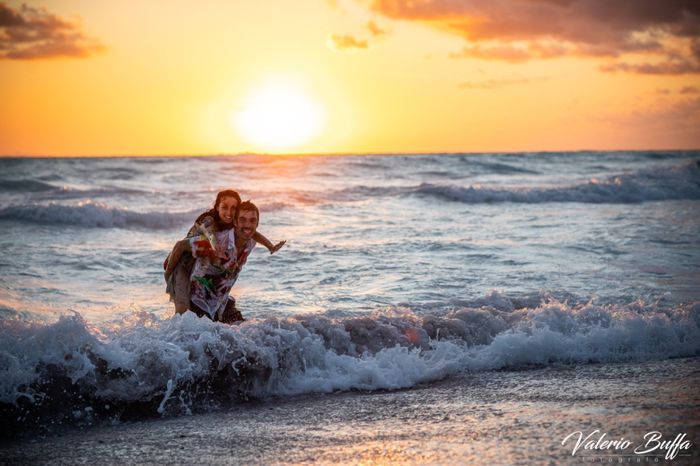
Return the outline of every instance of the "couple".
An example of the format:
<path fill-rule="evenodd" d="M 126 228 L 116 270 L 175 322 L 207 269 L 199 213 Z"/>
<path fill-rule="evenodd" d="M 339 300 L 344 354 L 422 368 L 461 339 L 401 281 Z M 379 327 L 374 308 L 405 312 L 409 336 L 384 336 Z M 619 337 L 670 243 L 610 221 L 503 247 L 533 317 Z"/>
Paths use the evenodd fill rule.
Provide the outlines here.
<path fill-rule="evenodd" d="M 244 320 L 233 299 L 229 293 L 249 255 L 257 243 L 264 245 L 273 254 L 286 243 L 282 241 L 274 245 L 264 236 L 256 231 L 260 217 L 258 208 L 250 201 L 242 202 L 239 194 L 232 190 L 225 190 L 218 193 L 213 208 L 199 216 L 188 233 L 186 238 L 176 243 L 164 264 L 164 273 L 167 286 L 166 291 L 175 305 L 176 313 L 181 314 L 189 310 L 201 317 L 206 316 L 212 320 L 229 324 Z"/>

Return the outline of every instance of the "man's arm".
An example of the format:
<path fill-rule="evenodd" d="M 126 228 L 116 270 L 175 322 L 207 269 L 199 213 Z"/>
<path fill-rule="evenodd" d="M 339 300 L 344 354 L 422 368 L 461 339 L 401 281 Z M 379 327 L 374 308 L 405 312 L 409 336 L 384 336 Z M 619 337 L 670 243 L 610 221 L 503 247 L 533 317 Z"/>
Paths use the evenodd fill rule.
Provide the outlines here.
<path fill-rule="evenodd" d="M 269 250 L 271 254 L 273 254 L 283 247 L 286 242 L 286 240 L 281 241 L 277 244 L 273 245 L 270 240 L 260 233 L 261 232 L 256 231 L 253 237 L 254 240 L 265 247 Z"/>

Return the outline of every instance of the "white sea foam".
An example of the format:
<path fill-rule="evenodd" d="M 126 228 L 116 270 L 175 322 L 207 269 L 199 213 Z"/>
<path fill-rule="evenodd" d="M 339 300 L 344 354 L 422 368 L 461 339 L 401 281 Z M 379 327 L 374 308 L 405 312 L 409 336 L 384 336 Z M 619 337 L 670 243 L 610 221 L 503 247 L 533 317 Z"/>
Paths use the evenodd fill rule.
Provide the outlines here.
<path fill-rule="evenodd" d="M 145 404 L 152 414 L 190 412 L 194 408 L 251 396 L 287 395 L 357 389 L 368 390 L 400 388 L 437 380 L 459 372 L 517 368 L 558 363 L 621 362 L 700 355 L 700 303 L 665 310 L 639 302 L 623 305 L 567 304 L 550 299 L 530 308 L 504 310 L 487 304 L 477 308 L 459 308 L 437 315 L 421 316 L 402 308 L 360 317 L 331 318 L 319 314 L 248 322 L 238 326 L 216 324 L 190 313 L 164 320 L 147 313 L 135 313 L 125 322 L 101 328 L 91 327 L 78 314 L 62 316 L 55 324 L 28 323 L 15 319 L 1 320 L 0 359 L 0 402 L 30 411 L 52 403 L 67 407 L 112 405 L 127 409 L 130 404 Z M 492 300 L 501 308 L 505 298 L 495 292 L 484 301 Z"/>

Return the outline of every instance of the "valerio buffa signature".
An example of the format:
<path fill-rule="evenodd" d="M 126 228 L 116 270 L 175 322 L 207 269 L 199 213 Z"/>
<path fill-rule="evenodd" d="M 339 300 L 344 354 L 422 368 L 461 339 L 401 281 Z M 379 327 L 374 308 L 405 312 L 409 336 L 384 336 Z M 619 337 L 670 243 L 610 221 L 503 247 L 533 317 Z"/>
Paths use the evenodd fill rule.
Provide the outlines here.
<path fill-rule="evenodd" d="M 607 433 L 600 433 L 600 430 L 596 429 L 584 437 L 583 431 L 575 431 L 565 437 L 562 442 L 564 446 L 571 438 L 575 441 L 572 451 L 571 456 L 575 456 L 578 451 L 582 449 L 587 451 L 606 452 L 614 451 L 618 453 L 626 452 L 629 448 L 633 446 L 632 442 L 622 437 L 617 440 L 606 440 Z M 642 455 L 659 454 L 665 451 L 665 459 L 673 459 L 678 455 L 681 450 L 689 450 L 693 444 L 686 437 L 685 433 L 679 434 L 672 440 L 664 440 L 662 434 L 657 431 L 652 431 L 644 435 L 644 444 L 636 446 L 633 451 L 635 455 Z"/>

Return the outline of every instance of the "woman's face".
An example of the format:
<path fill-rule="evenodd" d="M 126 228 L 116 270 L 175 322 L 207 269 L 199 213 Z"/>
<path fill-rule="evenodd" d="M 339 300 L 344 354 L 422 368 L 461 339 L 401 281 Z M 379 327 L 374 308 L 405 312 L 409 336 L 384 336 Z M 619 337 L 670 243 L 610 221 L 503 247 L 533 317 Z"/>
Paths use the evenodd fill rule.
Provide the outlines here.
<path fill-rule="evenodd" d="M 238 200 L 234 197 L 223 197 L 217 207 L 217 211 L 220 218 L 223 223 L 227 224 L 233 224 L 235 214 L 238 204 Z"/>

